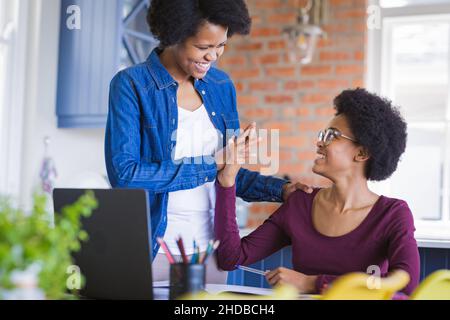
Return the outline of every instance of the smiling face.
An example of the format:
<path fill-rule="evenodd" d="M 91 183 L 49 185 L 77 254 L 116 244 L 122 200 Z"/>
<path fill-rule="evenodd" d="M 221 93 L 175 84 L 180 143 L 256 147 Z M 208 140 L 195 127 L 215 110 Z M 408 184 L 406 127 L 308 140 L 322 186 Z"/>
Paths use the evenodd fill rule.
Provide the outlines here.
<path fill-rule="evenodd" d="M 318 156 L 314 162 L 313 172 L 334 181 L 338 178 L 348 176 L 353 176 L 360 173 L 364 175 L 364 167 L 368 157 L 363 147 L 347 138 L 341 137 L 336 137 L 327 147 L 324 142 L 318 141 L 317 144 L 317 152 Z M 337 130 L 344 135 L 350 138 L 355 139 L 347 120 L 344 115 L 338 115 L 333 118 L 326 128 L 327 129 L 332 128 Z"/>
<path fill-rule="evenodd" d="M 189 38 L 181 44 L 174 46 L 175 59 L 178 66 L 185 75 L 198 79 L 204 78 L 214 62 L 218 60 L 223 53 L 228 37 L 228 30 L 223 26 L 212 24 L 208 22 L 204 22 L 200 27 L 196 35 Z"/>

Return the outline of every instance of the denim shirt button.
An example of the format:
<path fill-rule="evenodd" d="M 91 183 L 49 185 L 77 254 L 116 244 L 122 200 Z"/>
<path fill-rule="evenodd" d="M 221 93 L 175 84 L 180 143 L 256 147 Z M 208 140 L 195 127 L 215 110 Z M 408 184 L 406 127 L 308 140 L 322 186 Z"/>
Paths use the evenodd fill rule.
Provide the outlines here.
<path fill-rule="evenodd" d="M 216 113 L 214 112 L 212 112 L 212 116 L 215 117 L 216 115 Z"/>
<path fill-rule="evenodd" d="M 206 95 L 206 91 L 204 90 L 202 90 L 202 94 L 205 95 Z"/>
<path fill-rule="evenodd" d="M 207 176 L 205 179 L 205 182 L 209 182 L 207 181 L 209 180 Z"/>

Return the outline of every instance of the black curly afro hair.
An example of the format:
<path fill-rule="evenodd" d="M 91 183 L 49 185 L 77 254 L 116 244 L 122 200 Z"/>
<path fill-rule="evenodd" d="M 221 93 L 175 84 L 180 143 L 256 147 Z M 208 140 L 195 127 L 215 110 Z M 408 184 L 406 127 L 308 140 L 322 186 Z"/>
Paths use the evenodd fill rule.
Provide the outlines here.
<path fill-rule="evenodd" d="M 238 34 L 246 35 L 250 33 L 251 25 L 251 19 L 246 5 L 244 0 L 153 0 L 147 15 L 147 21 L 150 27 L 151 32 L 160 42 L 160 46 L 164 48 L 173 45 L 182 43 L 188 38 L 195 35 L 202 23 L 207 22 L 228 28 L 228 37 Z"/>
<path fill-rule="evenodd" d="M 368 150 L 370 156 L 366 168 L 366 177 L 368 180 L 381 181 L 390 177 L 395 171 L 401 156 L 405 151 L 407 139 L 407 125 L 397 108 L 393 106 L 391 101 L 373 94 L 362 88 L 358 88 L 353 90 L 345 90 L 340 95 L 335 98 L 334 103 L 338 115 L 344 115 L 348 121 L 353 134 L 360 145 L 364 147 Z"/>

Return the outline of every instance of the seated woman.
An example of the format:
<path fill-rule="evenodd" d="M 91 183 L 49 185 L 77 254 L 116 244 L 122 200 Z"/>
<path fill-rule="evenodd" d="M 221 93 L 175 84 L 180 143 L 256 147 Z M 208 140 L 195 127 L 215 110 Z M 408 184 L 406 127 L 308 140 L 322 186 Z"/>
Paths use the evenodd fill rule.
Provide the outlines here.
<path fill-rule="evenodd" d="M 255 144 L 255 135 L 249 132 L 231 142 L 227 152 L 228 164 L 218 175 L 215 226 L 216 238 L 222 242 L 217 250 L 219 266 L 225 270 L 234 270 L 237 265 L 249 265 L 265 258 L 291 244 L 293 269 L 279 268 L 265 274 L 270 285 L 289 283 L 295 285 L 301 293 L 319 293 L 339 276 L 351 272 L 373 272 L 378 269 L 381 277 L 398 268 L 410 273 L 410 283 L 403 289 L 403 293 L 410 294 L 417 285 L 419 278 L 419 255 L 414 233 L 415 229 L 412 214 L 406 202 L 378 195 L 368 189 L 368 180 L 379 181 L 389 178 L 396 169 L 399 159 L 405 149 L 407 137 L 407 126 L 397 109 L 388 101 L 363 89 L 343 91 L 333 102 L 337 112 L 325 131 L 320 131 L 317 146 L 318 158 L 314 161 L 313 172 L 331 180 L 333 184 L 330 188 L 316 189 L 311 195 L 298 190 L 262 225 L 248 236 L 240 239 L 235 212 L 235 179 L 243 156 L 248 156 L 249 144 Z"/>

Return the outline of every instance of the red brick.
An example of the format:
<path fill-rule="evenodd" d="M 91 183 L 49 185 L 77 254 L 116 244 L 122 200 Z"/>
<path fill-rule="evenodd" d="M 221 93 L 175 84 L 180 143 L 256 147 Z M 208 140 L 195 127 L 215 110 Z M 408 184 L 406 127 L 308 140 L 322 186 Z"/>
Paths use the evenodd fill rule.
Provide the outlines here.
<path fill-rule="evenodd" d="M 326 51 L 320 53 L 320 60 L 323 61 L 336 61 L 349 60 L 351 56 L 350 53 L 346 52 L 340 52 Z"/>
<path fill-rule="evenodd" d="M 282 132 L 286 132 L 293 131 L 293 128 L 292 123 L 286 122 L 267 122 L 266 124 L 265 122 L 264 128 L 269 129 L 277 129 L 281 131 Z"/>
<path fill-rule="evenodd" d="M 289 103 L 293 103 L 293 97 L 289 95 L 270 95 L 265 97 L 265 102 L 269 104 L 280 104 Z"/>
<path fill-rule="evenodd" d="M 300 71 L 301 75 L 309 75 L 313 76 L 318 75 L 332 75 L 332 67 L 330 66 L 303 66 Z"/>
<path fill-rule="evenodd" d="M 263 118 L 269 118 L 273 117 L 274 110 L 270 108 L 246 108 L 238 111 L 240 111 L 240 116 L 241 116 L 247 119 L 252 120 Z"/>
<path fill-rule="evenodd" d="M 280 151 L 279 158 L 280 161 L 285 162 L 292 160 L 294 157 L 293 153 L 290 151 Z"/>
<path fill-rule="evenodd" d="M 256 65 L 263 64 L 275 64 L 279 62 L 280 60 L 280 55 L 278 54 L 267 54 L 259 56 L 254 56 L 252 59 L 252 63 Z"/>
<path fill-rule="evenodd" d="M 318 87 L 322 89 L 347 89 L 349 85 L 349 81 L 348 80 L 340 79 L 324 79 L 318 81 Z"/>
<path fill-rule="evenodd" d="M 279 36 L 281 33 L 281 29 L 279 28 L 275 28 L 262 27 L 258 28 L 253 28 L 251 32 L 251 37 L 262 37 Z"/>
<path fill-rule="evenodd" d="M 356 32 L 360 34 L 365 34 L 367 31 L 368 33 L 367 24 L 366 22 L 362 23 L 358 22 L 359 23 L 353 23 L 351 27 L 353 32 Z"/>
<path fill-rule="evenodd" d="M 301 80 L 293 80 L 285 83 L 284 88 L 286 90 L 293 90 L 310 89 L 314 87 L 314 83 L 313 81 Z"/>
<path fill-rule="evenodd" d="M 293 152 L 284 150 L 285 151 L 273 152 L 270 155 L 270 159 L 273 161 L 278 161 L 278 163 L 285 163 L 290 162 L 294 159 L 294 155 Z"/>
<path fill-rule="evenodd" d="M 284 0 L 291 9 L 295 9 L 297 10 L 299 6 L 302 7 L 306 7 L 308 0 Z M 278 1 L 282 3 L 280 0 Z"/>
<path fill-rule="evenodd" d="M 300 161 L 312 161 L 316 159 L 317 155 L 315 151 L 302 151 L 297 153 L 297 156 Z"/>
<path fill-rule="evenodd" d="M 259 99 L 257 96 L 249 95 L 239 95 L 237 99 L 239 105 L 254 106 L 258 105 L 259 103 Z"/>
<path fill-rule="evenodd" d="M 296 71 L 295 67 L 274 67 L 270 68 L 267 68 L 267 75 L 271 77 L 294 77 L 296 72 Z"/>
<path fill-rule="evenodd" d="M 302 97 L 302 103 L 309 104 L 315 104 L 322 103 L 331 102 L 329 96 L 325 94 L 307 94 Z"/>
<path fill-rule="evenodd" d="M 331 117 L 335 115 L 336 111 L 333 107 L 329 107 L 325 108 L 319 108 L 315 110 L 315 114 L 318 116 L 324 116 Z"/>
<path fill-rule="evenodd" d="M 361 49 L 364 45 L 366 43 L 365 39 L 365 35 L 359 32 L 353 34 L 339 35 L 335 37 L 336 47 L 336 48 L 348 50 L 348 49 L 361 50 Z"/>
<path fill-rule="evenodd" d="M 350 28 L 347 24 L 338 23 L 336 24 L 329 24 L 325 25 L 322 27 L 326 33 L 330 34 L 343 33 L 348 32 Z"/>
<path fill-rule="evenodd" d="M 278 87 L 278 83 L 275 81 L 257 81 L 255 82 L 251 82 L 249 86 L 251 91 L 272 91 L 277 89 Z"/>
<path fill-rule="evenodd" d="M 359 88 L 364 87 L 365 87 L 364 82 L 364 80 L 362 79 L 356 79 L 352 81 L 352 87 L 354 88 L 361 87 Z"/>
<path fill-rule="evenodd" d="M 229 71 L 230 74 L 234 80 L 238 80 L 244 78 L 244 79 L 249 78 L 258 78 L 260 75 L 260 69 L 256 68 L 254 68 L 252 69 L 232 70 Z"/>
<path fill-rule="evenodd" d="M 287 147 L 294 148 L 300 148 L 306 145 L 307 143 L 307 138 L 303 136 L 283 136 L 285 137 L 280 137 L 280 147 L 283 148 L 289 148 Z"/>
<path fill-rule="evenodd" d="M 365 60 L 365 52 L 363 51 L 358 51 L 354 53 L 354 59 L 360 61 L 361 61 Z"/>
<path fill-rule="evenodd" d="M 324 129 L 326 125 L 328 120 L 324 121 L 320 121 L 306 122 L 300 124 L 298 128 L 301 132 L 310 131 L 314 133 L 318 132 L 323 129 Z"/>
<path fill-rule="evenodd" d="M 242 66 L 246 64 L 246 60 L 244 56 L 233 56 L 225 55 L 224 57 L 220 58 L 219 63 L 222 66 L 233 66 L 237 65 Z"/>
<path fill-rule="evenodd" d="M 334 115 L 333 98 L 344 89 L 364 85 L 365 45 L 367 41 L 366 10 L 366 0 L 330 0 L 330 20 L 324 28 L 328 31 L 328 36 L 320 38 L 314 59 L 315 63 L 304 65 L 287 61 L 287 43 L 281 32 L 286 25 L 290 24 L 295 16 L 298 0 L 246 0 L 253 18 L 253 34 L 246 36 L 235 36 L 230 42 L 223 63 L 218 64 L 234 79 L 239 95 L 239 111 L 243 126 L 253 121 L 258 122 L 258 128 L 275 128 L 280 130 L 280 148 L 269 156 L 279 158 L 281 167 L 279 174 L 288 174 L 292 179 L 311 185 L 325 186 L 331 182 L 312 173 L 312 169 L 317 140 L 317 131 L 324 128 Z M 265 217 L 270 215 L 274 209 L 263 205 L 252 212 L 249 224 L 256 226 L 262 224 Z M 260 164 L 243 166 L 249 169 L 263 172 L 266 168 Z M 245 61 L 243 65 L 241 58 L 234 59 L 241 56 Z M 300 0 L 304 6 L 307 0 Z M 342 20 L 336 17 L 347 17 Z"/>
<path fill-rule="evenodd" d="M 296 117 L 300 117 L 304 118 L 309 116 L 310 114 L 310 109 L 307 107 L 298 107 L 296 108 L 285 108 L 283 109 L 283 113 L 284 117 L 289 118 Z"/>
<path fill-rule="evenodd" d="M 252 214 L 248 216 L 247 223 L 247 228 L 250 229 L 255 229 L 262 225 L 264 223 L 264 219 L 261 219 L 255 218 Z"/>
<path fill-rule="evenodd" d="M 286 41 L 284 40 L 273 40 L 275 41 L 270 41 L 268 44 L 269 49 L 285 49 L 286 47 Z"/>
<path fill-rule="evenodd" d="M 317 47 L 320 48 L 328 47 L 332 45 L 333 43 L 331 39 L 329 37 L 327 38 L 321 37 L 323 38 L 320 38 L 317 44 Z"/>
<path fill-rule="evenodd" d="M 353 64 L 355 65 L 342 65 L 336 66 L 336 74 L 339 75 L 360 75 L 364 73 L 364 67 L 358 64 Z"/>
<path fill-rule="evenodd" d="M 271 214 L 280 207 L 280 204 L 276 203 L 253 203 L 250 207 L 250 212 L 256 214 Z"/>
<path fill-rule="evenodd" d="M 291 176 L 294 175 L 298 175 L 303 174 L 306 172 L 305 167 L 303 164 L 299 163 L 297 164 L 280 164 L 279 173 L 279 175 L 283 175 L 286 174 Z"/>
<path fill-rule="evenodd" d="M 242 43 L 235 46 L 236 50 L 248 52 L 249 51 L 254 51 L 261 50 L 263 46 L 263 43 L 261 42 L 248 42 L 246 43 Z"/>
<path fill-rule="evenodd" d="M 256 10 L 257 9 L 276 9 L 280 7 L 280 1 L 278 0 L 259 0 L 252 2 L 252 3 Z"/>
<path fill-rule="evenodd" d="M 353 3 L 353 0 L 330 0 L 330 5 L 333 6 L 348 6 Z"/>
<path fill-rule="evenodd" d="M 236 90 L 236 91 L 240 92 L 244 91 L 245 86 L 244 83 L 240 82 L 236 82 L 234 83 Z"/>
<path fill-rule="evenodd" d="M 254 15 L 252 16 L 251 17 L 253 27 L 255 25 L 261 24 L 262 20 L 261 15 Z"/>
<path fill-rule="evenodd" d="M 269 15 L 267 19 L 269 23 L 284 24 L 292 24 L 296 22 L 297 18 L 297 14 L 294 12 L 290 12 L 286 13 L 278 13 L 270 15 Z"/>
<path fill-rule="evenodd" d="M 365 8 L 358 9 L 360 8 L 355 8 L 357 9 L 344 10 L 336 12 L 335 16 L 338 20 L 351 19 L 357 19 L 361 20 L 366 18 L 367 14 L 367 13 Z"/>

